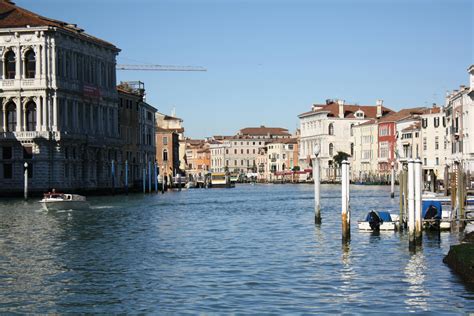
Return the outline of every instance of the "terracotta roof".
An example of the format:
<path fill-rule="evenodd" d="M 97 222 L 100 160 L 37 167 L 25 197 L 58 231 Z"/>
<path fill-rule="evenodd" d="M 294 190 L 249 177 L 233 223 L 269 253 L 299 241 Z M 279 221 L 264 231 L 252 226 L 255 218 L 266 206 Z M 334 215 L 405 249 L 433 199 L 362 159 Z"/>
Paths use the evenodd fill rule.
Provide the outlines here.
<path fill-rule="evenodd" d="M 354 125 L 354 127 L 364 126 L 371 125 L 372 125 L 378 122 L 378 120 L 372 119 L 368 121 L 357 125 Z"/>
<path fill-rule="evenodd" d="M 282 138 L 278 139 L 273 139 L 266 142 L 266 143 L 279 144 L 277 143 L 284 144 L 297 144 L 297 139 L 295 138 Z"/>
<path fill-rule="evenodd" d="M 421 115 L 427 109 L 424 107 L 419 107 L 417 108 L 403 109 L 397 112 L 392 113 L 386 116 L 379 119 L 379 123 L 384 122 L 396 122 L 401 120 L 407 118 L 411 117 L 415 115 Z"/>
<path fill-rule="evenodd" d="M 184 132 L 184 128 L 172 128 L 168 129 L 160 127 L 157 127 L 155 128 L 156 132 L 167 133 L 182 133 Z"/>
<path fill-rule="evenodd" d="M 432 108 L 429 108 L 423 111 L 423 114 L 437 114 L 441 113 L 441 108 L 437 106 L 433 106 Z"/>
<path fill-rule="evenodd" d="M 44 26 L 55 27 L 75 34 L 85 39 L 93 41 L 106 46 L 117 51 L 120 51 L 117 47 L 110 43 L 95 37 L 83 32 L 84 31 L 76 26 L 76 25 L 61 21 L 44 17 L 20 7 L 16 6 L 14 2 L 7 0 L 0 0 L 0 28 L 21 28 L 29 26 L 32 27 L 37 27 Z"/>
<path fill-rule="evenodd" d="M 180 118 L 172 116 L 164 115 L 164 120 L 175 120 L 184 121 Z"/>
<path fill-rule="evenodd" d="M 355 113 L 359 110 L 364 111 L 364 118 L 376 118 L 377 114 L 377 106 L 365 105 L 354 105 L 344 104 L 343 108 L 344 110 L 344 118 L 355 118 Z M 312 106 L 318 109 L 300 114 L 299 117 L 303 117 L 310 114 L 315 113 L 321 113 L 328 112 L 330 117 L 339 117 L 339 104 L 336 102 L 332 102 L 328 104 L 316 104 Z M 386 115 L 393 112 L 391 109 L 382 106 L 382 116 Z"/>
<path fill-rule="evenodd" d="M 414 122 L 416 123 L 412 124 L 406 128 L 401 131 L 404 132 L 412 131 L 420 129 L 421 124 L 419 123 L 421 122 Z"/>
<path fill-rule="evenodd" d="M 190 145 L 203 145 L 205 142 L 205 140 L 199 139 L 186 139 L 186 143 Z"/>
<path fill-rule="evenodd" d="M 221 135 L 217 136 L 213 136 L 214 140 L 220 140 L 231 139 L 234 137 L 232 136 L 224 136 Z"/>
<path fill-rule="evenodd" d="M 269 127 L 261 126 L 259 127 L 248 127 L 240 130 L 238 134 L 240 135 L 261 136 L 271 135 L 284 136 L 288 136 L 292 135 L 288 132 L 288 130 L 284 128 L 274 127 Z"/>

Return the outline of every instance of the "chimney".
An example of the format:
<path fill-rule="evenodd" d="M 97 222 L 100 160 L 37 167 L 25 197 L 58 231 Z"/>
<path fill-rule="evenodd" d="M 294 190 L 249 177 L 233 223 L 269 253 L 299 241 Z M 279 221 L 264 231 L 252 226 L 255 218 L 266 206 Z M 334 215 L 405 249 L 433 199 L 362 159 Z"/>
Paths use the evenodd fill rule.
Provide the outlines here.
<path fill-rule="evenodd" d="M 343 100 L 337 100 L 338 106 L 339 119 L 340 118 L 344 118 L 344 105 L 345 101 Z"/>
<path fill-rule="evenodd" d="M 380 99 L 376 101 L 377 110 L 376 115 L 377 119 L 378 118 L 382 117 L 382 110 L 383 100 Z"/>

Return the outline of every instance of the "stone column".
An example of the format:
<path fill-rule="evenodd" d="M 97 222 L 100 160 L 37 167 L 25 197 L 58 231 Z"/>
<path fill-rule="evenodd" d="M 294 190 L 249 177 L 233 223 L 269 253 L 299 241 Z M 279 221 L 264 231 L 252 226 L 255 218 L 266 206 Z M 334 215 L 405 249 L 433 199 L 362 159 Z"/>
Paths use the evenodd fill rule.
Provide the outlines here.
<path fill-rule="evenodd" d="M 17 119 L 16 128 L 16 132 L 20 132 L 22 129 L 22 103 L 20 98 L 19 97 L 16 103 L 16 113 Z"/>
<path fill-rule="evenodd" d="M 52 96 L 53 99 L 52 107 L 53 117 L 52 127 L 53 131 L 58 131 L 58 98 L 56 93 Z"/>
<path fill-rule="evenodd" d="M 22 58 L 21 53 L 20 45 L 17 45 L 17 48 L 15 54 L 16 62 L 15 67 L 15 79 L 20 79 L 21 77 L 20 73 L 21 69 Z"/>
<path fill-rule="evenodd" d="M 60 117 L 61 123 L 61 130 L 66 131 L 70 131 L 72 127 L 73 126 L 69 126 L 69 100 L 65 98 L 62 98 L 63 102 L 59 102 L 59 106 L 61 109 L 61 113 Z"/>
<path fill-rule="evenodd" d="M 41 110 L 40 97 L 35 97 L 34 102 L 35 100 L 36 118 L 36 122 L 35 131 L 40 131 L 41 129 Z"/>
<path fill-rule="evenodd" d="M 39 78 L 40 76 L 42 58 L 41 57 L 41 47 L 40 45 L 36 45 L 35 48 L 35 77 L 33 78 Z"/>
<path fill-rule="evenodd" d="M 41 63 L 40 76 L 40 78 L 45 78 L 46 76 L 46 46 L 44 45 L 42 46 L 40 46 L 40 51 L 41 55 L 40 59 Z"/>

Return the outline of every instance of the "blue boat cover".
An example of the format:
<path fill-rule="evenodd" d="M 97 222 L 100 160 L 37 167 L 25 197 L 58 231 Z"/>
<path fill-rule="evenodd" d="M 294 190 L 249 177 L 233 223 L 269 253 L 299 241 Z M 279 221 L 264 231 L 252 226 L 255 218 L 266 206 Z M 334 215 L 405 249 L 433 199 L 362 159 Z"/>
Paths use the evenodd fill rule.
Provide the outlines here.
<path fill-rule="evenodd" d="M 387 211 L 375 211 L 375 212 L 380 218 L 383 222 L 390 222 L 392 221 L 390 213 Z M 371 220 L 370 215 L 370 211 L 366 216 L 365 221 L 369 221 Z"/>
<path fill-rule="evenodd" d="M 437 219 L 441 219 L 442 215 L 442 206 L 441 201 L 427 200 L 423 200 L 422 203 L 422 216 L 424 219 L 427 212 L 427 210 L 431 207 L 429 206 L 433 206 L 436 208 L 437 212 L 436 216 L 433 218 Z"/>

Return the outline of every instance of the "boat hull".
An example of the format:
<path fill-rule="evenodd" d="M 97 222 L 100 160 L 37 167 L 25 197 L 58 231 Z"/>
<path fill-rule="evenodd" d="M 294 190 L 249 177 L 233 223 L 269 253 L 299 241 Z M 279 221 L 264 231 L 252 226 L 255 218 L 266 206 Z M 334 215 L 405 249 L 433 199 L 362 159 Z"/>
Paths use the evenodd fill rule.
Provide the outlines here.
<path fill-rule="evenodd" d="M 41 201 L 42 206 L 45 210 L 50 211 L 71 210 L 86 210 L 90 208 L 89 202 L 85 201 Z"/>
<path fill-rule="evenodd" d="M 393 222 L 383 222 L 380 226 L 380 230 L 383 231 L 392 231 L 396 230 L 396 222 L 392 221 Z M 369 222 L 365 221 L 358 221 L 358 226 L 359 230 L 368 231 L 372 231 L 372 229 L 370 226 Z"/>

